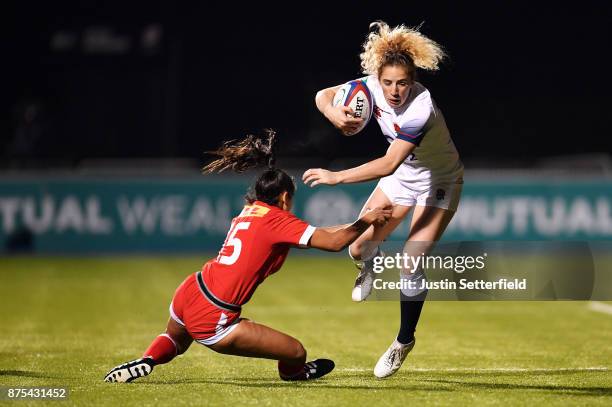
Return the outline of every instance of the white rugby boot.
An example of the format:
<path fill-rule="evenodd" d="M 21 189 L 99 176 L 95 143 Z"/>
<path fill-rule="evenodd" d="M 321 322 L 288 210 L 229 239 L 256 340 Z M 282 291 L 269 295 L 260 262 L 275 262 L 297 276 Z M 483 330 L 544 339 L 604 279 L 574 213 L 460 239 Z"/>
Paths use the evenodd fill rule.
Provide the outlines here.
<path fill-rule="evenodd" d="M 374 266 L 374 257 L 384 256 L 384 253 L 378 249 L 376 255 L 369 260 L 365 261 L 355 261 L 355 265 L 360 271 L 355 281 L 351 296 L 353 301 L 358 302 L 364 301 L 372 292 L 374 277 L 375 274 L 373 270 Z"/>
<path fill-rule="evenodd" d="M 415 344 L 415 338 L 409 344 L 402 344 L 396 340 L 391 344 L 387 350 L 379 359 L 374 369 L 374 375 L 379 378 L 385 378 L 390 376 L 397 372 L 406 358 L 408 354 L 413 348 Z"/>
<path fill-rule="evenodd" d="M 122 364 L 114 368 L 105 375 L 104 382 L 130 382 L 140 377 L 148 376 L 152 371 L 155 363 L 151 357 L 145 357 Z"/>

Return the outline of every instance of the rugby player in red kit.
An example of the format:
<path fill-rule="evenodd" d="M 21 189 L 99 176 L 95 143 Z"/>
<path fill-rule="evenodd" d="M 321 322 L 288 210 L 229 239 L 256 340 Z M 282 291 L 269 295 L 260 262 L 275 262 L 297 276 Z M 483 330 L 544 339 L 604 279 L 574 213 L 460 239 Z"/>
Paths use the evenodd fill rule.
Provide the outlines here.
<path fill-rule="evenodd" d="M 241 317 L 241 307 L 248 302 L 258 286 L 269 276 L 280 269 L 292 246 L 310 247 L 328 251 L 339 251 L 348 246 L 372 225 L 385 223 L 391 215 L 391 208 L 373 208 L 352 224 L 321 228 L 312 226 L 291 213 L 295 185 L 293 180 L 285 171 L 273 167 L 274 161 L 273 147 L 275 139 L 275 133 L 269 130 L 266 137 L 249 136 L 237 142 L 229 142 L 214 153 L 220 157 L 204 168 L 205 172 L 222 171 L 228 168 L 238 172 L 260 165 L 268 167 L 258 178 L 246 198 L 247 203 L 240 214 L 234 218 L 224 243 L 216 258 L 209 260 L 200 271 L 187 277 L 177 289 L 169 308 L 170 316 L 165 333 L 158 336 L 140 358 L 115 367 L 104 377 L 107 382 L 128 382 L 151 373 L 155 366 L 169 362 L 176 356 L 185 352 L 194 340 L 220 353 L 277 360 L 280 378 L 284 380 L 307 380 L 319 378 L 333 370 L 335 364 L 327 358 L 306 362 L 306 350 L 298 340 L 279 331 Z"/>

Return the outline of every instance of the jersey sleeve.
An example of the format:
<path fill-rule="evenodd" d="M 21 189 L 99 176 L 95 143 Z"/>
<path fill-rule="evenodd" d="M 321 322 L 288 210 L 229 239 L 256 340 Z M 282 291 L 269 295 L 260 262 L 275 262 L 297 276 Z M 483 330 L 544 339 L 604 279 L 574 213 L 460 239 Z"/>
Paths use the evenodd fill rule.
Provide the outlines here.
<path fill-rule="evenodd" d="M 415 126 L 401 126 L 395 125 L 396 138 L 401 140 L 410 142 L 418 146 L 419 146 L 424 136 L 424 132 L 422 131 L 422 127 L 418 128 Z"/>
<path fill-rule="evenodd" d="M 268 228 L 267 232 L 272 244 L 281 243 L 306 246 L 310 239 L 316 228 L 287 211 L 280 211 L 271 217 L 268 222 Z"/>

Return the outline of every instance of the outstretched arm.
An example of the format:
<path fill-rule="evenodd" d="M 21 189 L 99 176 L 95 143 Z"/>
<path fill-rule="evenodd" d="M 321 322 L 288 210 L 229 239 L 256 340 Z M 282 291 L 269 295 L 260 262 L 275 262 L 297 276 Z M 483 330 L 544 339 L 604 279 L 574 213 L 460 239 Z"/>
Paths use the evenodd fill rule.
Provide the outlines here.
<path fill-rule="evenodd" d="M 367 212 L 353 224 L 336 226 L 325 228 L 317 228 L 310 239 L 309 246 L 311 247 L 334 252 L 340 251 L 347 247 L 363 233 L 373 224 L 385 224 L 390 217 L 392 212 L 392 207 L 386 208 L 375 208 Z"/>
<path fill-rule="evenodd" d="M 336 231 L 347 227 L 351 225 L 352 224 L 341 224 L 343 225 L 339 225 L 324 227 L 316 228 L 323 230 L 327 232 L 332 233 Z"/>
<path fill-rule="evenodd" d="M 397 139 L 392 142 L 384 156 L 366 163 L 360 166 L 341 171 L 335 172 L 319 168 L 306 170 L 302 178 L 304 183 L 308 184 L 312 187 L 320 184 L 335 185 L 339 183 L 352 183 L 363 182 L 383 177 L 392 174 L 406 158 L 417 147 L 413 143 Z"/>

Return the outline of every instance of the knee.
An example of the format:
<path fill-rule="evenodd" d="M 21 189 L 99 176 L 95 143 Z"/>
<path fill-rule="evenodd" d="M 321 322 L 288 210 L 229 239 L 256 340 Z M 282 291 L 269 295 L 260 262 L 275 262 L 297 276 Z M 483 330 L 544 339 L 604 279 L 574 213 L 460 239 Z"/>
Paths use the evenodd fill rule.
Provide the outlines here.
<path fill-rule="evenodd" d="M 177 355 L 185 353 L 190 346 L 193 341 L 193 339 L 183 326 L 179 329 L 175 329 L 172 327 L 174 329 L 166 329 L 165 334 L 171 339 L 175 346 Z"/>
<path fill-rule="evenodd" d="M 180 340 L 176 341 L 177 349 L 177 355 L 180 355 L 186 352 L 190 346 L 193 341 L 194 340 L 190 337 L 188 338 L 184 338 Z"/>

